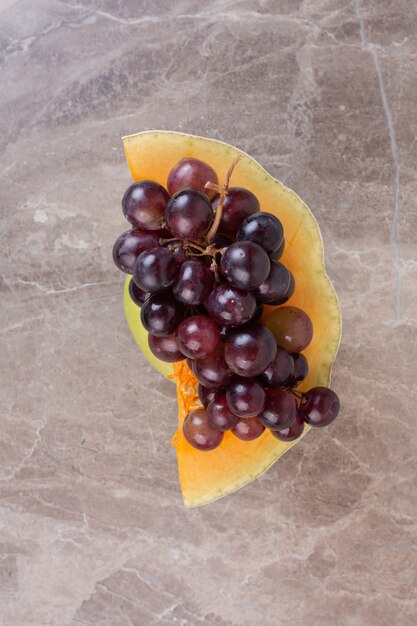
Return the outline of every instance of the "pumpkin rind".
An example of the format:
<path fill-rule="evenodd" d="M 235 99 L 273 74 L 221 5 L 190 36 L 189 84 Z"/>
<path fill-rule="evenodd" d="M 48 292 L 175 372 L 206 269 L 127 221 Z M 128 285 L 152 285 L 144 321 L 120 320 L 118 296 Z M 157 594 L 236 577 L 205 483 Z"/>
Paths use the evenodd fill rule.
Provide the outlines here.
<path fill-rule="evenodd" d="M 309 364 L 309 374 L 299 387 L 303 391 L 315 386 L 327 386 L 330 381 L 331 368 L 339 347 L 341 332 L 341 315 L 336 293 L 325 271 L 322 238 L 317 222 L 308 207 L 294 192 L 272 177 L 252 158 L 238 149 L 219 141 L 170 131 L 147 131 L 123 138 L 126 156 L 133 180 L 151 179 L 165 186 L 169 171 L 181 158 L 191 156 L 207 162 L 216 171 L 220 181 L 224 179 L 232 161 L 239 154 L 243 156 L 233 174 L 231 185 L 245 187 L 254 193 L 260 202 L 261 209 L 277 215 L 284 226 L 286 248 L 280 261 L 293 273 L 296 284 L 295 292 L 288 304 L 302 308 L 312 320 L 314 332 L 313 339 L 304 352 Z M 226 431 L 222 444 L 211 452 L 201 452 L 192 448 L 186 441 L 182 433 L 182 421 L 188 412 L 200 405 L 196 388 L 196 380 L 184 361 L 172 365 L 158 360 L 149 350 L 146 332 L 141 324 L 139 310 L 128 295 L 129 276 L 125 282 L 124 303 L 125 313 L 131 331 L 144 355 L 155 369 L 167 377 L 175 376 L 178 394 L 179 414 L 179 428 L 173 439 L 177 454 L 180 482 L 185 505 L 191 507 L 209 503 L 238 489 L 258 477 L 299 440 L 289 443 L 280 442 L 267 431 L 256 440 L 249 442 L 241 441 Z M 275 307 L 265 306 L 266 314 Z M 302 437 L 311 428 L 305 427 Z"/>

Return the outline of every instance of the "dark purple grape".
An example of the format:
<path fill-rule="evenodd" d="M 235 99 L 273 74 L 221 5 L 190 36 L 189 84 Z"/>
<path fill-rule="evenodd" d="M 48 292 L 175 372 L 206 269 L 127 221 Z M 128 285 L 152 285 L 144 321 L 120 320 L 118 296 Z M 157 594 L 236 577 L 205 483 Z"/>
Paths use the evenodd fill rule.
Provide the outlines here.
<path fill-rule="evenodd" d="M 184 316 L 184 308 L 175 300 L 171 294 L 165 293 L 157 293 L 151 295 L 142 306 L 141 311 L 141 320 L 142 324 L 147 331 L 154 335 L 161 336 L 169 335 L 175 332 L 179 324 L 182 320 Z"/>
<path fill-rule="evenodd" d="M 328 425 L 336 419 L 340 409 L 340 401 L 336 393 L 329 388 L 323 387 L 316 387 L 309 390 L 307 393 L 303 394 L 303 398 L 300 405 L 300 413 L 306 423 L 315 427 L 323 427 Z"/>
<path fill-rule="evenodd" d="M 311 342 L 313 335 L 313 328 L 312 323 L 308 315 L 298 307 L 284 306 L 274 310 L 268 317 L 266 324 L 273 334 L 277 343 L 289 352 L 294 353 L 304 350 Z"/>
<path fill-rule="evenodd" d="M 189 260 L 189 258 L 186 254 L 186 252 L 183 246 L 172 246 L 168 245 L 168 249 L 171 253 L 176 262 L 178 267 L 181 267 L 183 263 Z"/>
<path fill-rule="evenodd" d="M 196 360 L 194 364 L 194 372 L 196 377 L 201 384 L 209 388 L 223 388 L 227 386 L 231 379 L 233 374 L 230 370 L 225 362 L 223 344 L 220 344 L 216 351 L 203 358 Z"/>
<path fill-rule="evenodd" d="M 219 394 L 211 401 L 207 408 L 207 417 L 209 422 L 213 427 L 223 431 L 229 430 L 235 426 L 239 420 L 238 416 L 231 411 L 226 400 L 226 394 Z"/>
<path fill-rule="evenodd" d="M 205 387 L 199 383 L 198 386 L 198 395 L 201 402 L 204 407 L 207 407 L 213 399 L 214 400 L 219 394 L 225 393 L 224 390 L 218 389 L 214 389 Z"/>
<path fill-rule="evenodd" d="M 291 282 L 291 274 L 285 266 L 279 262 L 272 262 L 270 272 L 267 278 L 254 292 L 257 302 L 264 303 L 272 303 L 286 296 Z"/>
<path fill-rule="evenodd" d="M 242 440 L 246 441 L 250 441 L 258 438 L 264 432 L 265 428 L 263 424 L 259 420 L 256 416 L 251 418 L 240 419 L 232 430 L 231 432 L 237 437 Z"/>
<path fill-rule="evenodd" d="M 229 187 L 227 196 L 224 201 L 222 209 L 222 214 L 219 226 L 219 231 L 229 237 L 234 239 L 237 231 L 241 223 L 249 216 L 259 211 L 260 208 L 259 201 L 253 193 L 246 189 L 238 187 Z M 213 209 L 216 213 L 220 197 L 218 195 L 213 201 Z"/>
<path fill-rule="evenodd" d="M 178 237 L 184 239 L 198 239 L 206 235 L 210 227 L 213 216 L 211 205 L 206 195 L 193 189 L 185 189 L 175 194 L 168 202 L 165 212 L 165 218 L 168 228 L 174 237 Z"/>
<path fill-rule="evenodd" d="M 271 260 L 276 261 L 280 259 L 284 252 L 285 248 L 285 239 L 283 239 L 281 245 L 269 255 Z"/>
<path fill-rule="evenodd" d="M 187 356 L 186 361 L 187 365 L 190 370 L 194 373 L 194 360 L 188 357 Z"/>
<path fill-rule="evenodd" d="M 231 284 L 243 290 L 253 290 L 260 286 L 266 279 L 270 271 L 270 261 L 266 252 L 258 245 L 249 241 L 234 242 L 225 252 L 222 257 L 221 264 L 221 270 Z"/>
<path fill-rule="evenodd" d="M 184 355 L 194 359 L 198 359 L 206 356 L 216 350 L 220 343 L 220 334 L 219 329 L 216 323 L 208 317 L 200 315 L 196 315 L 183 320 L 178 327 L 176 334 L 178 347 Z"/>
<path fill-rule="evenodd" d="M 264 310 L 264 306 L 261 304 L 257 304 L 254 315 L 253 316 L 251 319 L 252 322 L 256 322 L 257 321 L 262 317 Z"/>
<path fill-rule="evenodd" d="M 263 410 L 258 416 L 260 421 L 267 427 L 272 430 L 282 430 L 291 426 L 295 419 L 297 414 L 297 403 L 295 397 L 290 391 L 278 387 L 265 390 L 265 405 Z"/>
<path fill-rule="evenodd" d="M 223 438 L 223 432 L 217 429 L 212 427 L 207 418 L 206 409 L 196 409 L 187 415 L 183 424 L 183 432 L 186 440 L 194 447 L 202 451 L 209 451 L 219 446 Z"/>
<path fill-rule="evenodd" d="M 212 182 L 218 185 L 218 178 L 216 173 L 211 166 L 198 159 L 187 157 L 180 160 L 171 170 L 168 176 L 167 186 L 170 196 L 186 188 L 191 188 L 205 193 L 210 199 L 214 197 L 216 191 L 204 188 L 207 182 Z"/>
<path fill-rule="evenodd" d="M 278 439 L 284 442 L 290 442 L 295 440 L 299 438 L 303 432 L 304 428 L 304 421 L 298 414 L 293 423 L 288 428 L 280 430 L 270 430 L 271 434 Z"/>
<path fill-rule="evenodd" d="M 290 282 L 289 286 L 287 290 L 283 296 L 274 301 L 269 303 L 271 306 L 275 306 L 284 304 L 290 299 L 293 294 L 295 290 L 295 281 L 293 276 L 291 272 L 289 272 L 290 276 Z"/>
<path fill-rule="evenodd" d="M 241 326 L 246 323 L 253 317 L 256 307 L 256 301 L 254 296 L 250 293 L 241 290 L 233 286 L 226 284 L 221 284 L 212 291 L 209 296 L 206 305 L 207 310 L 209 314 L 220 326 L 233 327 Z"/>
<path fill-rule="evenodd" d="M 294 353 L 292 357 L 294 364 L 294 370 L 293 374 L 289 380 L 287 381 L 286 385 L 290 387 L 295 387 L 307 377 L 309 369 L 307 360 L 302 353 Z"/>
<path fill-rule="evenodd" d="M 129 294 L 132 300 L 137 306 L 141 307 L 145 301 L 149 298 L 151 294 L 142 290 L 137 286 L 132 278 L 129 283 Z"/>
<path fill-rule="evenodd" d="M 188 260 L 182 264 L 179 272 L 173 287 L 174 296 L 181 302 L 190 306 L 195 306 L 203 303 L 209 295 L 213 286 L 213 275 L 209 268 L 200 261 L 196 260 Z"/>
<path fill-rule="evenodd" d="M 131 229 L 121 234 L 116 241 L 113 247 L 113 258 L 114 262 L 119 269 L 126 273 L 132 273 L 134 264 L 137 258 L 144 250 L 156 247 L 158 246 L 158 236 L 153 232 L 137 229 Z"/>
<path fill-rule="evenodd" d="M 231 411 L 241 418 L 247 418 L 256 416 L 264 409 L 265 395 L 264 389 L 256 379 L 243 378 L 235 376 L 232 380 L 228 388 L 226 395 L 228 405 Z"/>
<path fill-rule="evenodd" d="M 236 236 L 236 241 L 251 241 L 261 246 L 268 254 L 274 252 L 282 243 L 284 235 L 283 227 L 279 219 L 275 216 L 269 213 L 261 212 L 248 217 L 243 221 L 238 230 Z"/>
<path fill-rule="evenodd" d="M 217 233 L 216 233 L 211 242 L 211 243 L 215 248 L 220 249 L 230 246 L 233 242 L 233 240 L 224 235 Z"/>
<path fill-rule="evenodd" d="M 160 230 L 164 217 L 165 209 L 169 199 L 169 195 L 164 187 L 153 181 L 146 180 L 133 183 L 129 186 L 124 195 L 122 201 L 122 207 L 125 218 L 136 227 L 142 228 L 148 230 Z"/>
<path fill-rule="evenodd" d="M 277 350 L 275 358 L 268 366 L 260 376 L 260 379 L 263 384 L 268 387 L 274 387 L 287 384 L 294 374 L 294 361 L 292 356 L 285 349 L 280 346 L 277 346 Z"/>
<path fill-rule="evenodd" d="M 241 376 L 246 377 L 253 377 L 262 373 L 275 358 L 277 347 L 274 337 L 270 331 L 264 326 L 260 324 L 252 324 L 241 329 L 237 329 L 230 332 L 224 343 L 224 352 L 225 360 L 232 371 Z"/>
<path fill-rule="evenodd" d="M 185 359 L 185 357 L 178 348 L 175 334 L 164 336 L 157 336 L 148 334 L 148 344 L 151 351 L 158 359 L 167 362 L 177 362 Z"/>
<path fill-rule="evenodd" d="M 177 265 L 172 255 L 167 249 L 160 247 L 156 247 L 145 251 L 140 254 L 135 263 L 133 270 L 133 277 L 136 284 L 142 289 L 149 292 L 155 292 L 165 289 L 173 283 L 177 272 Z"/>

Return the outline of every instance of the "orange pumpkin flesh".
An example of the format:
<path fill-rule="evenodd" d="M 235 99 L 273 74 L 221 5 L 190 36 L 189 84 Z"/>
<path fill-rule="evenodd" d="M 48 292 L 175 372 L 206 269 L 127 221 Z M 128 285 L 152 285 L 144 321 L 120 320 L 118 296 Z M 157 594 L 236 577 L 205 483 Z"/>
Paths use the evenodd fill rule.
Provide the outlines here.
<path fill-rule="evenodd" d="M 288 304 L 303 309 L 312 320 L 314 332 L 312 341 L 304 352 L 309 364 L 309 376 L 300 386 L 301 391 L 316 386 L 329 384 L 331 368 L 339 346 L 341 331 L 341 316 L 336 294 L 324 268 L 322 239 L 317 222 L 308 208 L 297 195 L 268 174 L 254 159 L 230 145 L 214 140 L 168 131 L 148 131 L 123 138 L 127 161 L 134 180 L 149 179 L 166 186 L 169 170 L 182 158 L 191 156 L 207 162 L 217 173 L 220 181 L 224 180 L 231 163 L 238 154 L 243 156 L 233 174 L 231 185 L 247 188 L 257 196 L 262 210 L 275 214 L 283 223 L 286 242 L 286 248 L 281 260 L 295 276 L 296 289 Z M 188 444 L 182 433 L 182 422 L 189 411 L 200 406 L 197 391 L 197 381 L 184 361 L 172 365 L 156 360 L 147 346 L 147 334 L 141 325 L 139 310 L 127 294 L 129 276 L 126 280 L 124 303 L 127 320 L 136 341 L 150 363 L 165 376 L 175 378 L 178 393 L 179 427 L 173 439 L 177 454 L 180 483 L 185 505 L 191 507 L 209 503 L 240 488 L 262 474 L 285 452 L 299 441 L 285 443 L 276 439 L 267 430 L 256 440 L 249 442 L 240 441 L 231 432 L 226 432 L 222 443 L 218 448 L 209 452 L 198 451 Z M 265 317 L 274 307 L 266 307 Z M 306 426 L 303 435 L 310 429 Z"/>

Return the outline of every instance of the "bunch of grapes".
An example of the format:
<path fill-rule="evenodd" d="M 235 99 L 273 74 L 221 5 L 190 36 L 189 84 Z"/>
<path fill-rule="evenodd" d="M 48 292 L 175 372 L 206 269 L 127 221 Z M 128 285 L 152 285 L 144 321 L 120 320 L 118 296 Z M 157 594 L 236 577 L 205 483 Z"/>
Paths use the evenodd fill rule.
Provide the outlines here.
<path fill-rule="evenodd" d="M 211 450 L 220 445 L 225 431 L 229 430 L 241 440 L 250 441 L 260 436 L 267 427 L 277 439 L 287 442 L 295 440 L 302 434 L 305 423 L 318 427 L 327 426 L 337 417 L 340 405 L 337 395 L 327 387 L 316 387 L 301 395 L 295 388 L 308 375 L 308 363 L 302 352 L 310 343 L 313 333 L 311 320 L 304 311 L 292 306 L 283 306 L 291 297 L 295 289 L 294 276 L 280 261 L 285 245 L 283 226 L 276 216 L 260 210 L 258 199 L 248 189 L 228 186 L 238 157 L 233 163 L 222 187 L 215 172 L 208 164 L 193 158 L 184 158 L 175 165 L 169 174 L 166 188 L 156 182 L 145 180 L 130 184 L 123 197 L 122 210 L 132 228 L 121 235 L 114 244 L 113 257 L 118 269 L 133 275 L 129 287 L 130 297 L 140 309 L 141 322 L 147 331 L 150 350 L 159 360 L 174 362 L 186 359 L 199 383 L 198 391 L 202 407 L 191 412 L 184 421 L 183 429 L 186 440 L 198 450 Z M 262 322 L 265 305 L 280 305 Z"/>

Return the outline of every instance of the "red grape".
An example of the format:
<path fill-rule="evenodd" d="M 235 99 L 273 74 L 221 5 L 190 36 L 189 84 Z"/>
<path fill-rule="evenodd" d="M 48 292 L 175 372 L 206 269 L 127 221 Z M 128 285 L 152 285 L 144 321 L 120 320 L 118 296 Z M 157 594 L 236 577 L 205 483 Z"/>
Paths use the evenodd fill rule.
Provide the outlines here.
<path fill-rule="evenodd" d="M 288 428 L 295 420 L 297 413 L 297 403 L 294 396 L 290 391 L 277 387 L 275 388 L 267 389 L 265 393 L 266 396 L 264 409 L 259 416 L 260 421 L 267 427 L 272 430 L 282 430 Z"/>
<path fill-rule="evenodd" d="M 301 382 L 307 377 L 309 369 L 307 360 L 302 353 L 296 353 L 292 355 L 294 363 L 294 373 L 286 384 L 291 387 L 298 385 Z"/>
<path fill-rule="evenodd" d="M 324 387 L 315 387 L 305 393 L 300 405 L 300 412 L 305 422 L 314 427 L 323 427 L 329 425 L 338 415 L 340 408 L 340 401 L 336 393 L 331 389 Z"/>
<path fill-rule="evenodd" d="M 257 416 L 264 409 L 265 393 L 263 388 L 257 380 L 238 377 L 233 377 L 226 394 L 227 402 L 230 410 L 241 418 L 245 418 Z"/>
<path fill-rule="evenodd" d="M 113 247 L 113 258 L 114 262 L 119 269 L 126 273 L 132 273 L 134 264 L 137 258 L 144 250 L 158 246 L 158 238 L 157 233 L 138 229 L 131 229 L 121 234 L 116 241 Z"/>
<path fill-rule="evenodd" d="M 185 356 L 182 354 L 177 345 L 175 334 L 164 336 L 159 336 L 148 334 L 148 344 L 151 351 L 158 359 L 167 362 L 176 362 L 185 359 Z"/>
<path fill-rule="evenodd" d="M 196 260 L 187 260 L 182 264 L 176 280 L 173 287 L 173 292 L 176 299 L 188 305 L 198 305 L 203 303 L 209 295 L 213 286 L 213 276 L 209 268 L 200 261 Z"/>
<path fill-rule="evenodd" d="M 269 274 L 270 270 L 270 261 L 266 252 L 258 244 L 248 241 L 236 242 L 229 246 L 222 257 L 221 264 L 221 270 L 231 284 L 241 289 L 248 290 L 252 290 L 258 287 L 265 281 Z"/>
<path fill-rule="evenodd" d="M 291 274 L 285 266 L 279 262 L 272 262 L 270 272 L 266 280 L 253 292 L 258 302 L 263 303 L 272 303 L 286 296 L 291 282 Z"/>
<path fill-rule="evenodd" d="M 265 325 L 272 331 L 277 343 L 291 353 L 299 352 L 308 346 L 311 341 L 313 334 L 313 328 L 311 320 L 305 312 L 296 307 L 286 306 L 275 309 L 269 316 Z"/>
<path fill-rule="evenodd" d="M 264 432 L 265 428 L 263 424 L 259 420 L 257 417 L 252 417 L 250 418 L 240 419 L 232 430 L 233 434 L 240 439 L 246 441 L 250 441 L 258 438 Z"/>
<path fill-rule="evenodd" d="M 293 423 L 287 428 L 280 430 L 271 430 L 271 434 L 278 439 L 285 442 L 290 442 L 295 440 L 299 438 L 303 432 L 304 428 L 304 421 L 298 414 Z"/>
<path fill-rule="evenodd" d="M 129 294 L 132 300 L 137 306 L 141 307 L 146 300 L 148 299 L 151 294 L 142 290 L 137 286 L 132 278 L 129 283 Z"/>
<path fill-rule="evenodd" d="M 211 166 L 198 159 L 187 157 L 180 160 L 171 170 L 168 176 L 167 186 L 170 196 L 186 188 L 191 188 L 205 193 L 210 199 L 214 197 L 216 191 L 204 188 L 207 182 L 212 182 L 218 185 L 218 178 L 216 173 Z"/>
<path fill-rule="evenodd" d="M 229 430 L 235 426 L 239 420 L 238 416 L 231 411 L 228 405 L 225 394 L 219 394 L 211 401 L 207 408 L 207 417 L 209 422 L 213 427 L 223 431 Z"/>
<path fill-rule="evenodd" d="M 287 290 L 282 296 L 271 302 L 268 303 L 271 305 L 281 305 L 285 303 L 290 299 L 293 294 L 295 290 L 295 282 L 294 277 L 291 272 L 289 272 L 290 278 L 290 282 Z"/>
<path fill-rule="evenodd" d="M 188 260 L 189 260 L 188 255 L 187 257 L 186 252 L 182 245 L 172 246 L 168 245 L 167 247 L 168 249 L 171 253 L 176 262 L 178 267 L 182 266 L 182 264 Z"/>
<path fill-rule="evenodd" d="M 282 243 L 284 235 L 283 227 L 279 219 L 270 213 L 260 212 L 248 217 L 243 221 L 238 230 L 236 236 L 236 241 L 250 241 L 259 245 L 268 253 L 273 253 Z"/>
<path fill-rule="evenodd" d="M 260 376 L 260 379 L 265 386 L 270 387 L 280 386 L 288 382 L 291 378 L 294 372 L 294 362 L 293 358 L 285 349 L 280 346 L 277 346 L 277 351 L 274 359 L 268 366 Z"/>
<path fill-rule="evenodd" d="M 187 318 L 179 324 L 176 334 L 177 340 L 177 345 L 183 354 L 191 358 L 198 359 L 206 356 L 216 350 L 220 343 L 220 334 L 219 329 L 216 323 L 208 317 L 201 315 L 196 315 Z"/>
<path fill-rule="evenodd" d="M 147 331 L 154 335 L 161 336 L 169 335 L 175 332 L 179 324 L 182 320 L 184 316 L 184 308 L 173 298 L 171 294 L 163 293 L 157 293 L 151 295 L 142 306 L 141 311 L 141 320 L 142 324 Z"/>
<path fill-rule="evenodd" d="M 123 212 L 127 220 L 135 226 L 148 230 L 159 230 L 163 221 L 166 206 L 169 199 L 169 195 L 165 189 L 156 182 L 146 180 L 133 183 L 129 186 L 124 195 L 122 201 L 122 206 Z"/>
<path fill-rule="evenodd" d="M 186 439 L 192 446 L 202 451 L 209 451 L 219 446 L 223 438 L 223 432 L 217 429 L 212 427 L 207 418 L 206 409 L 196 409 L 187 415 L 183 424 L 183 432 Z"/>
<path fill-rule="evenodd" d="M 277 347 L 274 337 L 268 329 L 260 324 L 254 324 L 230 332 L 224 343 L 224 353 L 226 362 L 230 368 L 237 374 L 244 377 L 252 377 L 261 374 L 273 360 L 275 358 Z"/>
<path fill-rule="evenodd" d="M 149 292 L 159 291 L 166 288 L 172 284 L 175 278 L 177 270 L 177 265 L 171 253 L 167 249 L 160 247 L 146 250 L 140 254 L 135 263 L 133 270 L 133 276 L 136 284 L 142 289 Z"/>
<path fill-rule="evenodd" d="M 198 386 L 198 395 L 201 402 L 204 407 L 207 407 L 210 403 L 213 400 L 220 394 L 224 393 L 224 390 L 218 389 L 213 389 L 205 387 L 199 383 Z"/>
<path fill-rule="evenodd" d="M 227 327 L 235 327 L 247 323 L 255 313 L 256 303 L 255 297 L 250 293 L 246 292 L 227 284 L 221 284 L 212 291 L 209 296 L 206 305 L 209 314 L 219 325 Z"/>
<path fill-rule="evenodd" d="M 219 231 L 224 234 L 234 239 L 237 231 L 242 221 L 249 216 L 259 211 L 260 208 L 259 201 L 253 193 L 246 189 L 238 187 L 230 187 L 223 204 L 221 218 L 219 226 Z M 218 195 L 213 201 L 213 210 L 216 212 L 220 197 Z"/>
<path fill-rule="evenodd" d="M 176 237 L 184 239 L 197 239 L 203 237 L 209 231 L 213 216 L 211 205 L 206 195 L 194 189 L 185 189 L 175 194 L 168 202 L 165 212 L 165 218 L 169 231 Z"/>
<path fill-rule="evenodd" d="M 231 379 L 233 374 L 230 370 L 225 362 L 223 344 L 220 344 L 218 348 L 212 353 L 194 362 L 194 373 L 199 382 L 203 385 L 210 388 L 223 388 L 227 386 Z"/>

